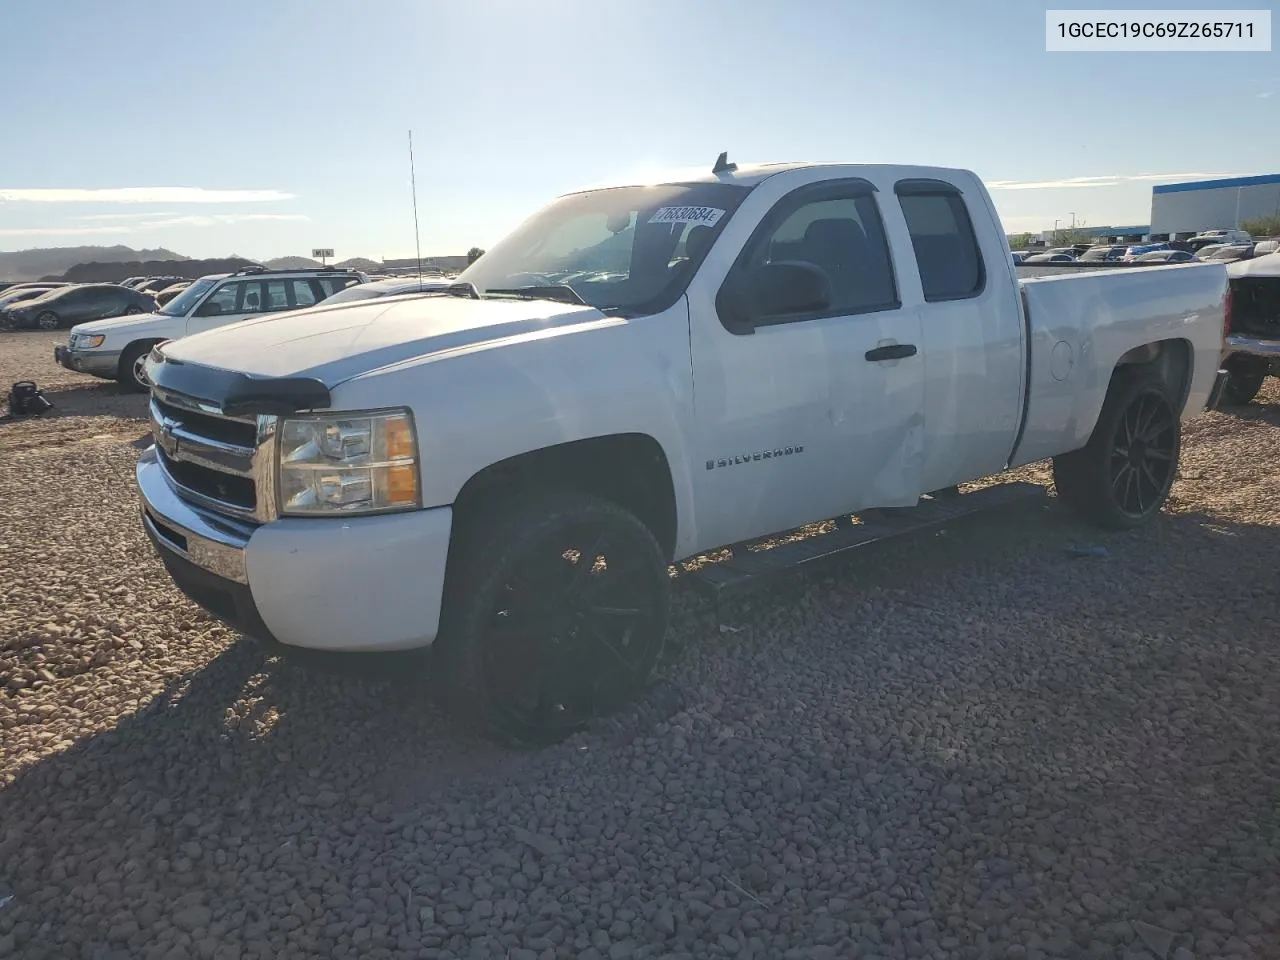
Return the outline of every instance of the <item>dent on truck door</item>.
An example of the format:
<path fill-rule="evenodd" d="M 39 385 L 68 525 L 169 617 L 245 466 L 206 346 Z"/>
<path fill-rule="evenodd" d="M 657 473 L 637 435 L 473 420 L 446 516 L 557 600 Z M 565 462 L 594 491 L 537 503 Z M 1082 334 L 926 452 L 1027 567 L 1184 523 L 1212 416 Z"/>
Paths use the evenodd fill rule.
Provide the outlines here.
<path fill-rule="evenodd" d="M 801 187 L 779 200 L 748 241 L 721 288 L 713 311 L 693 305 L 692 346 L 700 459 L 696 492 L 699 530 L 704 543 L 729 542 L 868 507 L 914 504 L 918 498 L 923 395 L 920 319 L 915 310 L 902 310 L 874 187 L 864 180 L 843 180 Z M 829 289 L 825 307 L 802 301 L 813 293 L 794 287 L 818 276 Z M 760 290 L 772 265 L 782 264 L 783 289 Z M 755 314 L 745 326 L 736 304 Z M 773 301 L 773 313 L 760 305 Z"/>

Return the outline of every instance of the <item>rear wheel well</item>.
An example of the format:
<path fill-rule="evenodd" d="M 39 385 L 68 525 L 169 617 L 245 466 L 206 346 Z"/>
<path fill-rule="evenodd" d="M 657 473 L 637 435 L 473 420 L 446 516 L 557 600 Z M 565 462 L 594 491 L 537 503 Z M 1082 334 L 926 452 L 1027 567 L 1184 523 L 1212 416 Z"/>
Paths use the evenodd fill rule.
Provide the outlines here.
<path fill-rule="evenodd" d="M 1179 415 L 1185 407 L 1192 379 L 1192 351 L 1190 343 L 1183 339 L 1169 339 L 1150 343 L 1131 349 L 1119 358 L 1111 378 L 1112 386 L 1122 374 L 1155 375 L 1165 384 L 1177 405 Z"/>
<path fill-rule="evenodd" d="M 453 503 L 455 529 L 459 535 L 473 529 L 477 521 L 504 503 L 535 490 L 550 488 L 573 489 L 607 499 L 630 511 L 648 527 L 668 560 L 674 555 L 677 522 L 674 490 L 669 464 L 662 447 L 652 437 L 642 434 L 621 434 L 569 442 L 521 454 L 484 468 L 466 482 Z"/>

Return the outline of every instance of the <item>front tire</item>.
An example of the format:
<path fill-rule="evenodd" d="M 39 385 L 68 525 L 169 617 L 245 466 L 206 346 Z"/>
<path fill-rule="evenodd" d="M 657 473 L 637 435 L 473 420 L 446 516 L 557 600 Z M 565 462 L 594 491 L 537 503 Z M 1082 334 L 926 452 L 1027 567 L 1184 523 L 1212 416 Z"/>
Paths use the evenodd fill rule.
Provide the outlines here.
<path fill-rule="evenodd" d="M 1180 450 L 1180 418 L 1168 386 L 1154 373 L 1125 373 L 1114 378 L 1088 444 L 1082 449 L 1053 458 L 1054 481 L 1059 498 L 1081 517 L 1105 529 L 1122 530 L 1145 524 L 1158 513 L 1166 501 L 1176 475 Z"/>
<path fill-rule="evenodd" d="M 1239 355 L 1229 359 L 1225 366 L 1229 374 L 1228 380 L 1223 392 L 1224 400 L 1233 405 L 1244 405 L 1250 403 L 1261 389 L 1269 370 L 1269 363 L 1265 360 Z"/>
<path fill-rule="evenodd" d="M 54 331 L 60 328 L 61 321 L 57 314 L 52 311 L 44 311 L 37 316 L 36 321 L 36 327 L 41 330 L 46 331 Z"/>
<path fill-rule="evenodd" d="M 132 344 L 122 352 L 116 380 L 124 388 L 132 392 L 145 393 L 150 391 L 150 385 L 142 371 L 142 366 L 151 349 L 151 343 L 144 342 Z"/>
<path fill-rule="evenodd" d="M 642 691 L 659 657 L 668 622 L 671 589 L 667 562 L 651 531 L 633 514 L 610 501 L 572 491 L 527 495 L 460 536 L 457 552 L 451 559 L 436 665 L 451 701 L 501 740 L 535 744 L 554 743 L 584 727 L 592 718 L 606 714 Z"/>

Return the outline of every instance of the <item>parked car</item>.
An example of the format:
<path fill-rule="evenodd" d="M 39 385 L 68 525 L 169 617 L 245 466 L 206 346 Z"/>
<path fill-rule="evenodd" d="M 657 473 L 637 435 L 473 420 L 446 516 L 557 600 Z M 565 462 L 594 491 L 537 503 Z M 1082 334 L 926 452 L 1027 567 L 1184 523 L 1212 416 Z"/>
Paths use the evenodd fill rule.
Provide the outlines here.
<path fill-rule="evenodd" d="M 1073 262 L 1077 259 L 1069 254 L 1068 253 L 1044 253 L 1038 254 L 1028 257 L 1022 262 L 1026 264 L 1059 263 Z"/>
<path fill-rule="evenodd" d="M 1124 254 L 1126 247 L 1117 245 L 1100 245 L 1089 248 L 1077 258 L 1082 262 L 1112 262 L 1119 261 Z"/>
<path fill-rule="evenodd" d="M 727 165 L 723 156 L 706 175 L 569 193 L 533 215 L 444 289 L 418 297 L 308 309 L 162 343 L 146 358 L 156 441 L 136 466 L 142 523 L 177 585 L 212 614 L 246 633 L 297 647 L 372 651 L 429 647 L 447 691 L 491 729 L 521 740 L 557 739 L 641 688 L 659 656 L 668 621 L 671 563 L 810 523 L 875 508 L 914 508 L 926 493 L 1052 457 L 1059 499 L 1104 528 L 1133 528 L 1159 513 L 1178 469 L 1180 425 L 1216 402 L 1227 284 L 1224 266 L 1194 263 L 1176 271 L 1120 270 L 1017 281 L 1007 269 L 1007 237 L 981 180 L 969 171 L 918 166 L 821 164 Z M 803 561 L 785 552 L 719 568 L 720 582 Z M 867 542 L 859 525 L 847 524 L 826 549 L 837 552 Z M 1129 442 L 1140 419 L 1143 442 Z"/>
<path fill-rule="evenodd" d="M 0 291 L 0 311 L 4 311 L 9 305 L 43 295 L 66 284 L 38 283 L 27 284 L 16 284 L 3 291 Z"/>
<path fill-rule="evenodd" d="M 72 328 L 67 345 L 55 347 L 55 360 L 66 368 L 109 379 L 115 379 L 128 388 L 144 392 L 148 385 L 141 376 L 142 362 L 151 348 L 161 341 L 179 339 L 190 334 L 232 324 L 246 319 L 315 305 L 349 286 L 366 281 L 363 273 L 335 268 L 270 271 L 255 265 L 231 274 L 208 275 L 195 281 L 162 306 L 154 307 L 144 316 L 81 324 Z"/>
<path fill-rule="evenodd" d="M 1139 263 L 1159 262 L 1168 263 L 1184 263 L 1196 260 L 1196 256 L 1186 251 L 1170 249 L 1154 251 L 1137 256 L 1132 262 Z"/>
<path fill-rule="evenodd" d="M 1253 238 L 1248 232 L 1240 229 L 1233 228 L 1202 231 L 1193 236 L 1188 242 L 1195 249 L 1201 246 L 1212 243 L 1247 244 L 1253 244 Z"/>
<path fill-rule="evenodd" d="M 1280 376 L 1280 256 L 1270 254 L 1248 260 L 1231 263 L 1226 266 L 1231 292 L 1230 330 L 1226 338 L 1224 367 L 1230 374 L 1225 391 L 1226 402 L 1245 405 L 1254 399 L 1268 376 Z"/>
<path fill-rule="evenodd" d="M 1207 260 L 1227 262 L 1250 259 L 1253 255 L 1253 244 L 1226 244 L 1213 251 L 1209 256 L 1198 255 L 1200 260 Z"/>
<path fill-rule="evenodd" d="M 442 278 L 430 279 L 405 278 L 387 278 L 354 285 L 336 293 L 324 301 L 326 307 L 353 301 L 390 296 L 397 296 L 435 291 L 449 286 L 451 281 Z"/>
<path fill-rule="evenodd" d="M 1276 253 L 1280 248 L 1280 240 L 1274 239 L 1265 239 L 1254 242 L 1254 256 L 1258 257 L 1269 254 Z"/>
<path fill-rule="evenodd" d="M 165 288 L 183 279 L 175 276 L 163 277 L 149 278 L 138 284 L 133 288 L 141 292 L 156 293 Z"/>
<path fill-rule="evenodd" d="M 10 321 L 16 328 L 31 327 L 49 331 L 69 325 L 108 318 L 147 313 L 155 308 L 154 297 L 118 285 L 102 283 L 74 285 L 53 290 L 40 297 L 6 308 Z"/>
<path fill-rule="evenodd" d="M 1221 249 L 1227 246 L 1227 244 L 1211 244 L 1199 248 L 1194 255 L 1199 260 L 1206 260 L 1211 259 L 1212 254 Z"/>
<path fill-rule="evenodd" d="M 176 297 L 182 291 L 191 285 L 192 281 L 185 280 L 173 284 L 160 290 L 155 296 L 158 306 L 163 306 Z"/>
<path fill-rule="evenodd" d="M 1121 262 L 1131 262 L 1141 255 L 1152 252 L 1168 250 L 1172 249 L 1167 242 L 1155 242 L 1153 243 L 1131 245 L 1126 248 L 1121 258 Z"/>

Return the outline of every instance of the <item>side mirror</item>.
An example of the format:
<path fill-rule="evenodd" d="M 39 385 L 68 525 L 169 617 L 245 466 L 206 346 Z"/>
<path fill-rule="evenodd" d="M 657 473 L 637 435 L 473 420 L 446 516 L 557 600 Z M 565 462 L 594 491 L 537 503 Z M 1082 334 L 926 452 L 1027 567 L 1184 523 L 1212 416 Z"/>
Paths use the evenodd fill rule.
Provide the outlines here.
<path fill-rule="evenodd" d="M 216 316 L 221 314 L 221 307 L 219 303 L 212 301 L 206 301 L 198 308 L 195 315 L 203 317 L 210 316 Z"/>
<path fill-rule="evenodd" d="M 782 261 L 759 265 L 749 270 L 734 284 L 727 317 L 740 332 L 750 332 L 755 326 L 768 323 L 773 319 L 821 311 L 830 306 L 832 299 L 830 279 L 826 272 L 810 263 L 798 261 Z"/>

